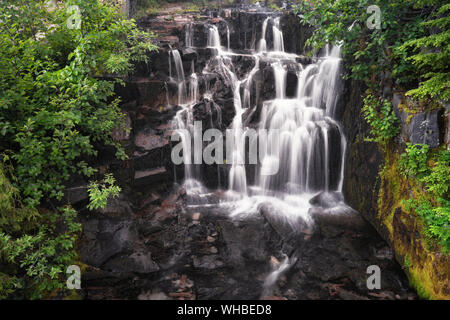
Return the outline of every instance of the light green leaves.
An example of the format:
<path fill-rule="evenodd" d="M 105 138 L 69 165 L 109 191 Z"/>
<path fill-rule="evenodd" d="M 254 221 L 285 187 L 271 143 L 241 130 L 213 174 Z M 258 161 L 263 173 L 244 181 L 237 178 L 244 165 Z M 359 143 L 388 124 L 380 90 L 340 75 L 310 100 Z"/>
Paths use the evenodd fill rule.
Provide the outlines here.
<path fill-rule="evenodd" d="M 100 183 L 96 182 L 91 182 L 89 186 L 88 191 L 90 202 L 87 206 L 89 210 L 93 210 L 101 208 L 105 208 L 107 204 L 107 200 L 118 196 L 121 190 L 121 188 L 115 185 L 115 180 L 112 174 L 106 174 L 104 178 Z"/>

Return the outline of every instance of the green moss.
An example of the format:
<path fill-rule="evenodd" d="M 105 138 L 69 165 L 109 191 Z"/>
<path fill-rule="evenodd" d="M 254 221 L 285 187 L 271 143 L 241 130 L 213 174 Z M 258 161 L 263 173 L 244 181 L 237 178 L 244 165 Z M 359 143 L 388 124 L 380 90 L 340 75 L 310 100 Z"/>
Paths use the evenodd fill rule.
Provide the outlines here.
<path fill-rule="evenodd" d="M 403 265 L 411 285 L 417 292 L 420 297 L 426 299 L 450 299 L 449 269 L 449 256 L 442 252 L 442 248 L 426 236 L 424 220 L 412 210 L 404 205 L 404 201 L 410 198 L 416 198 L 424 194 L 424 190 L 418 182 L 410 178 L 404 178 L 401 172 L 399 162 L 400 157 L 393 145 L 387 145 L 384 151 L 384 166 L 380 172 L 380 189 L 378 195 L 378 218 L 389 233 L 389 241 L 392 245 L 396 255 L 396 259 Z"/>
<path fill-rule="evenodd" d="M 64 300 L 82 300 L 82 296 L 76 291 L 78 290 L 71 290 L 71 293 L 64 298 Z"/>

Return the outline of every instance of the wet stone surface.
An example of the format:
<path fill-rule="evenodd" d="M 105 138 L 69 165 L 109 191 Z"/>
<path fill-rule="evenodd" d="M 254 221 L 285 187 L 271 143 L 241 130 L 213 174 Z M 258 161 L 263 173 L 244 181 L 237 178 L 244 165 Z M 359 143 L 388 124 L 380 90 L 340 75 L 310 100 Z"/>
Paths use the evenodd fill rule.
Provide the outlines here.
<path fill-rule="evenodd" d="M 187 206 L 184 191 L 178 191 L 162 199 L 153 194 L 150 199 L 157 199 L 134 212 L 131 216 L 120 218 L 102 215 L 85 219 L 84 243 L 81 249 L 84 262 L 89 265 L 82 276 L 84 298 L 98 299 L 273 299 L 415 299 L 416 295 L 408 287 L 406 278 L 401 268 L 395 261 L 391 250 L 370 225 L 356 212 L 326 212 L 320 207 L 311 208 L 314 224 L 298 223 L 295 228 L 282 222 L 266 206 L 261 206 L 260 213 L 242 220 L 230 218 L 226 210 L 217 205 L 192 207 Z M 381 272 L 381 290 L 368 290 L 366 283 L 368 276 L 367 267 L 371 265 L 379 265 Z M 277 276 L 275 270 L 281 271 Z"/>

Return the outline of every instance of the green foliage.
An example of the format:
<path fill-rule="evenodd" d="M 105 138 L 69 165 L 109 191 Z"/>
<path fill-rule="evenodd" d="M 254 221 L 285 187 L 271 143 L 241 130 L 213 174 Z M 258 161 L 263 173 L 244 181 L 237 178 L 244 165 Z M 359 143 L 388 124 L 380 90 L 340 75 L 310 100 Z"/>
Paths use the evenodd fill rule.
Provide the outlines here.
<path fill-rule="evenodd" d="M 76 256 L 74 249 L 76 239 L 81 229 L 81 225 L 76 220 L 76 211 L 69 207 L 64 207 L 55 212 L 44 210 L 38 213 L 38 210 L 26 207 L 21 203 L 19 192 L 11 183 L 9 178 L 16 179 L 11 174 L 11 167 L 4 161 L 0 166 L 0 204 L 1 208 L 0 223 L 0 298 L 7 298 L 13 294 L 17 297 L 36 299 L 54 290 L 63 288 L 65 271 L 68 265 L 73 262 Z"/>
<path fill-rule="evenodd" d="M 93 210 L 106 207 L 108 198 L 113 198 L 118 196 L 121 190 L 121 188 L 115 185 L 115 180 L 112 174 L 106 174 L 102 182 L 101 183 L 95 182 L 91 182 L 88 191 L 90 199 L 90 203 L 88 205 L 88 209 Z"/>
<path fill-rule="evenodd" d="M 135 63 L 146 61 L 148 52 L 157 48 L 151 43 L 152 35 L 139 30 L 133 20 L 126 19 L 120 9 L 112 5 L 112 1 L 82 0 L 57 1 L 51 10 L 45 1 L 16 0 L 13 5 L 8 1 L 0 1 L 0 251 L 0 297 L 41 298 L 64 287 L 66 267 L 76 259 L 75 244 L 81 229 L 75 209 L 61 204 L 66 183 L 71 176 L 78 175 L 90 178 L 98 171 L 90 165 L 101 145 L 115 145 L 117 158 L 124 159 L 126 155 L 121 145 L 112 139 L 112 129 L 124 127 L 124 117 L 119 108 L 119 100 L 114 98 L 114 85 L 123 83 L 121 77 L 125 76 L 132 70 Z M 92 183 L 90 189 L 91 202 L 89 206 L 93 209 L 104 206 L 108 196 L 116 196 L 121 189 L 114 185 L 114 177 L 107 175 L 102 183 Z M 67 22 L 79 19 L 66 9 L 72 5 L 77 5 L 80 10 L 80 29 L 72 28 L 73 24 Z"/>
<path fill-rule="evenodd" d="M 43 198 L 62 200 L 64 184 L 72 174 L 78 173 L 90 178 L 97 171 L 89 165 L 87 160 L 97 154 L 95 145 L 101 143 L 116 146 L 118 158 L 125 159 L 125 153 L 119 144 L 113 141 L 111 134 L 113 128 L 123 126 L 124 117 L 119 108 L 117 99 L 113 99 L 114 81 L 104 80 L 98 77 L 109 73 L 117 76 L 126 74 L 132 69 L 133 63 L 147 60 L 145 53 L 156 48 L 149 42 L 151 35 L 138 30 L 133 20 L 125 20 L 118 8 L 100 3 L 96 0 L 78 1 L 68 1 L 66 5 L 78 5 L 81 12 L 81 29 L 69 29 L 67 25 L 69 14 L 63 7 L 50 12 L 44 5 L 44 1 L 32 2 L 21 0 L 11 7 L 3 1 L 0 5 L 0 41 L 0 131 L 2 138 L 0 145 L 3 150 L 8 150 L 14 160 L 19 185 L 27 205 L 36 207 Z"/>
<path fill-rule="evenodd" d="M 450 203 L 449 199 L 450 179 L 450 152 L 444 148 L 433 152 L 429 150 L 428 146 L 419 144 L 416 145 L 408 144 L 406 151 L 401 155 L 400 162 L 400 169 L 403 175 L 408 178 L 415 178 L 418 182 L 423 184 L 426 191 L 425 195 L 421 196 L 417 199 L 410 199 L 404 203 L 408 209 L 414 209 L 425 221 L 428 235 L 438 240 L 442 245 L 445 252 L 449 252 L 450 248 Z"/>
<path fill-rule="evenodd" d="M 398 120 L 393 110 L 392 105 L 389 101 L 385 100 L 381 101 L 373 96 L 372 94 L 367 94 L 364 100 L 364 106 L 362 110 L 365 119 L 371 127 L 370 134 L 371 132 L 371 138 L 365 139 L 368 141 L 373 141 L 383 143 L 397 135 L 399 131 Z"/>
<path fill-rule="evenodd" d="M 51 292 L 56 289 L 62 289 L 65 283 L 64 276 L 67 266 L 74 261 L 76 254 L 74 248 L 78 233 L 81 231 L 81 224 L 77 223 L 75 220 L 77 214 L 75 210 L 69 207 L 61 208 L 61 213 L 55 213 L 49 212 L 41 215 L 39 225 L 37 226 L 34 234 L 25 234 L 15 237 L 0 231 L 0 245 L 1 259 L 8 263 L 9 268 L 13 267 L 15 271 L 13 276 L 9 276 L 9 287 L 20 289 L 25 298 L 35 299 L 42 298 L 44 293 Z M 12 293 L 6 290 L 5 295 Z M 57 230 L 57 226 L 65 231 Z"/>
<path fill-rule="evenodd" d="M 449 3 L 443 5 L 433 14 L 431 19 L 420 24 L 430 30 L 429 34 L 421 38 L 409 40 L 402 45 L 401 48 L 415 48 L 420 52 L 408 58 L 418 70 L 421 70 L 421 77 L 422 81 L 417 89 L 410 90 L 407 94 L 419 99 L 430 98 L 435 98 L 439 100 L 448 101 L 450 98 L 450 75 L 449 71 L 450 49 L 450 16 L 446 16 L 450 10 Z"/>
<path fill-rule="evenodd" d="M 425 144 L 414 144 L 408 143 L 406 148 L 405 153 L 401 154 L 400 159 L 400 165 L 401 171 L 404 177 L 414 176 L 418 178 L 419 180 L 428 175 L 430 170 L 427 164 L 429 150 L 429 146 Z"/>
<path fill-rule="evenodd" d="M 165 2 L 166 1 L 158 0 L 138 0 L 136 3 L 136 16 L 135 14 L 136 19 L 139 19 L 149 14 L 156 14 L 158 10 Z"/>
<path fill-rule="evenodd" d="M 25 207 L 21 201 L 20 192 L 10 181 L 12 178 L 14 183 L 18 180 L 13 176 L 13 170 L 8 157 L 2 157 L 0 164 L 0 230 L 9 233 L 14 233 L 22 231 L 29 231 L 36 222 L 39 216 L 39 215 L 35 209 Z"/>
<path fill-rule="evenodd" d="M 436 206 L 429 200 L 423 197 L 418 200 L 414 199 L 410 199 L 404 202 L 404 204 L 408 210 L 412 209 L 423 218 L 427 226 L 426 231 L 429 236 L 437 240 L 442 246 L 444 254 L 450 252 L 450 201 L 444 199 L 440 199 L 440 205 Z"/>
<path fill-rule="evenodd" d="M 407 0 L 397 0 L 393 1 L 381 0 L 372 1 L 364 0 L 339 0 L 333 1 L 321 0 L 305 1 L 300 2 L 295 11 L 303 16 L 302 21 L 316 27 L 313 35 L 307 42 L 315 48 L 324 47 L 326 43 L 341 44 L 343 56 L 347 62 L 349 73 L 345 76 L 364 81 L 369 85 L 376 84 L 376 76 L 382 72 L 389 71 L 395 79 L 398 84 L 409 90 L 409 94 L 416 98 L 425 99 L 435 97 L 439 99 L 448 100 L 449 94 L 449 71 L 448 67 L 449 53 L 449 18 L 444 16 L 448 9 L 448 4 L 442 0 L 417 1 Z M 370 29 L 365 25 L 371 14 L 366 11 L 370 5 L 377 5 L 381 10 L 381 29 Z M 428 30 L 434 30 L 433 34 Z"/>
<path fill-rule="evenodd" d="M 427 190 L 438 197 L 448 197 L 450 186 L 450 152 L 447 150 L 442 150 L 438 155 L 438 159 L 432 167 L 430 173 L 422 179 L 427 186 Z"/>

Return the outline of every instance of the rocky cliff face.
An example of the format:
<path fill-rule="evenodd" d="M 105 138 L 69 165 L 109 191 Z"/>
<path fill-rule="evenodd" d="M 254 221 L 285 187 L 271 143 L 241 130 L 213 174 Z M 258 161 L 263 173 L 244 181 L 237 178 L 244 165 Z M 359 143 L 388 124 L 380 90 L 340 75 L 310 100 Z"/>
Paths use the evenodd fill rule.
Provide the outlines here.
<path fill-rule="evenodd" d="M 412 182 L 402 177 L 398 168 L 399 154 L 405 150 L 406 142 L 427 144 L 432 148 L 438 147 L 443 143 L 449 144 L 444 134 L 448 131 L 449 121 L 443 117 L 443 110 L 419 113 L 411 116 L 401 110 L 408 104 L 412 103 L 400 92 L 393 92 L 390 79 L 381 77 L 380 86 L 380 95 L 392 102 L 396 114 L 400 121 L 401 131 L 395 142 L 390 145 L 384 150 L 380 150 L 376 143 L 364 141 L 364 137 L 369 136 L 369 128 L 361 114 L 361 109 L 363 104 L 361 96 L 365 89 L 361 83 L 355 82 L 349 82 L 346 86 L 345 101 L 346 105 L 343 121 L 349 143 L 344 184 L 344 192 L 346 201 L 363 215 L 370 222 L 393 249 L 397 260 L 405 269 L 412 285 L 422 297 L 436 299 L 450 299 L 449 256 L 444 254 L 426 238 L 423 224 L 420 217 L 405 210 L 402 201 L 407 200 L 414 194 L 419 194 L 424 191 Z"/>
<path fill-rule="evenodd" d="M 221 42 L 236 50 L 255 47 L 266 12 L 232 9 L 191 14 L 164 13 L 140 21 L 141 26 L 157 32 L 160 50 L 150 56 L 150 65 L 137 65 L 135 74 L 126 81 L 126 87 L 117 87 L 130 132 L 117 131 L 114 138 L 126 147 L 130 160 L 115 161 L 111 150 L 104 149 L 98 167 L 113 171 L 124 191 L 120 198 L 109 202 L 106 208 L 95 214 L 88 212 L 82 215 L 84 231 L 79 253 L 84 264 L 82 282 L 85 297 L 95 299 L 109 298 L 150 299 L 256 299 L 266 297 L 276 299 L 415 299 L 415 294 L 409 289 L 401 268 L 394 260 L 394 253 L 361 216 L 350 210 L 338 218 L 325 215 L 319 198 L 312 213 L 316 222 L 315 228 L 303 224 L 296 228 L 272 218 L 270 207 L 260 209 L 260 215 L 250 220 L 234 220 L 217 207 L 199 209 L 187 207 L 186 191 L 175 184 L 183 179 L 185 168 L 173 166 L 170 155 L 171 149 L 170 137 L 174 127 L 172 120 L 179 109 L 176 83 L 170 79 L 175 77 L 175 67 L 171 62 L 170 50 L 178 48 L 184 73 L 203 70 L 212 53 L 207 47 L 207 25 L 217 25 Z M 392 244 L 388 229 L 377 213 L 379 183 L 377 169 L 383 158 L 374 146 L 362 141 L 367 128 L 360 116 L 361 86 L 348 83 L 340 103 L 346 105 L 342 116 L 349 142 L 344 188 L 347 201 L 356 209 Z M 194 118 L 204 121 L 204 129 L 212 122 L 215 127 L 226 129 L 234 118 L 233 94 L 216 74 L 199 80 L 199 91 L 204 93 L 206 88 L 214 88 L 214 100 L 220 105 L 221 122 L 205 100 L 199 102 L 194 108 Z M 311 29 L 299 26 L 298 17 L 284 13 L 280 18 L 286 52 L 302 53 Z M 262 65 L 251 95 L 255 103 L 274 96 L 273 69 Z M 205 184 L 212 188 L 227 180 L 227 170 L 214 166 L 203 166 Z M 382 290 L 371 291 L 366 288 L 366 267 L 375 264 L 382 268 Z M 78 180 L 68 192 L 70 201 L 81 206 L 87 199 L 85 182 Z M 246 74 L 252 67 L 252 61 L 239 56 L 237 74 Z M 298 81 L 288 71 L 287 94 L 295 89 Z M 250 126 L 254 125 L 259 117 L 257 112 L 244 120 Z M 192 40 L 185 37 L 188 26 L 194 30 Z M 187 41 L 198 47 L 195 51 L 186 46 Z M 302 57 L 307 65 L 309 57 Z"/>

